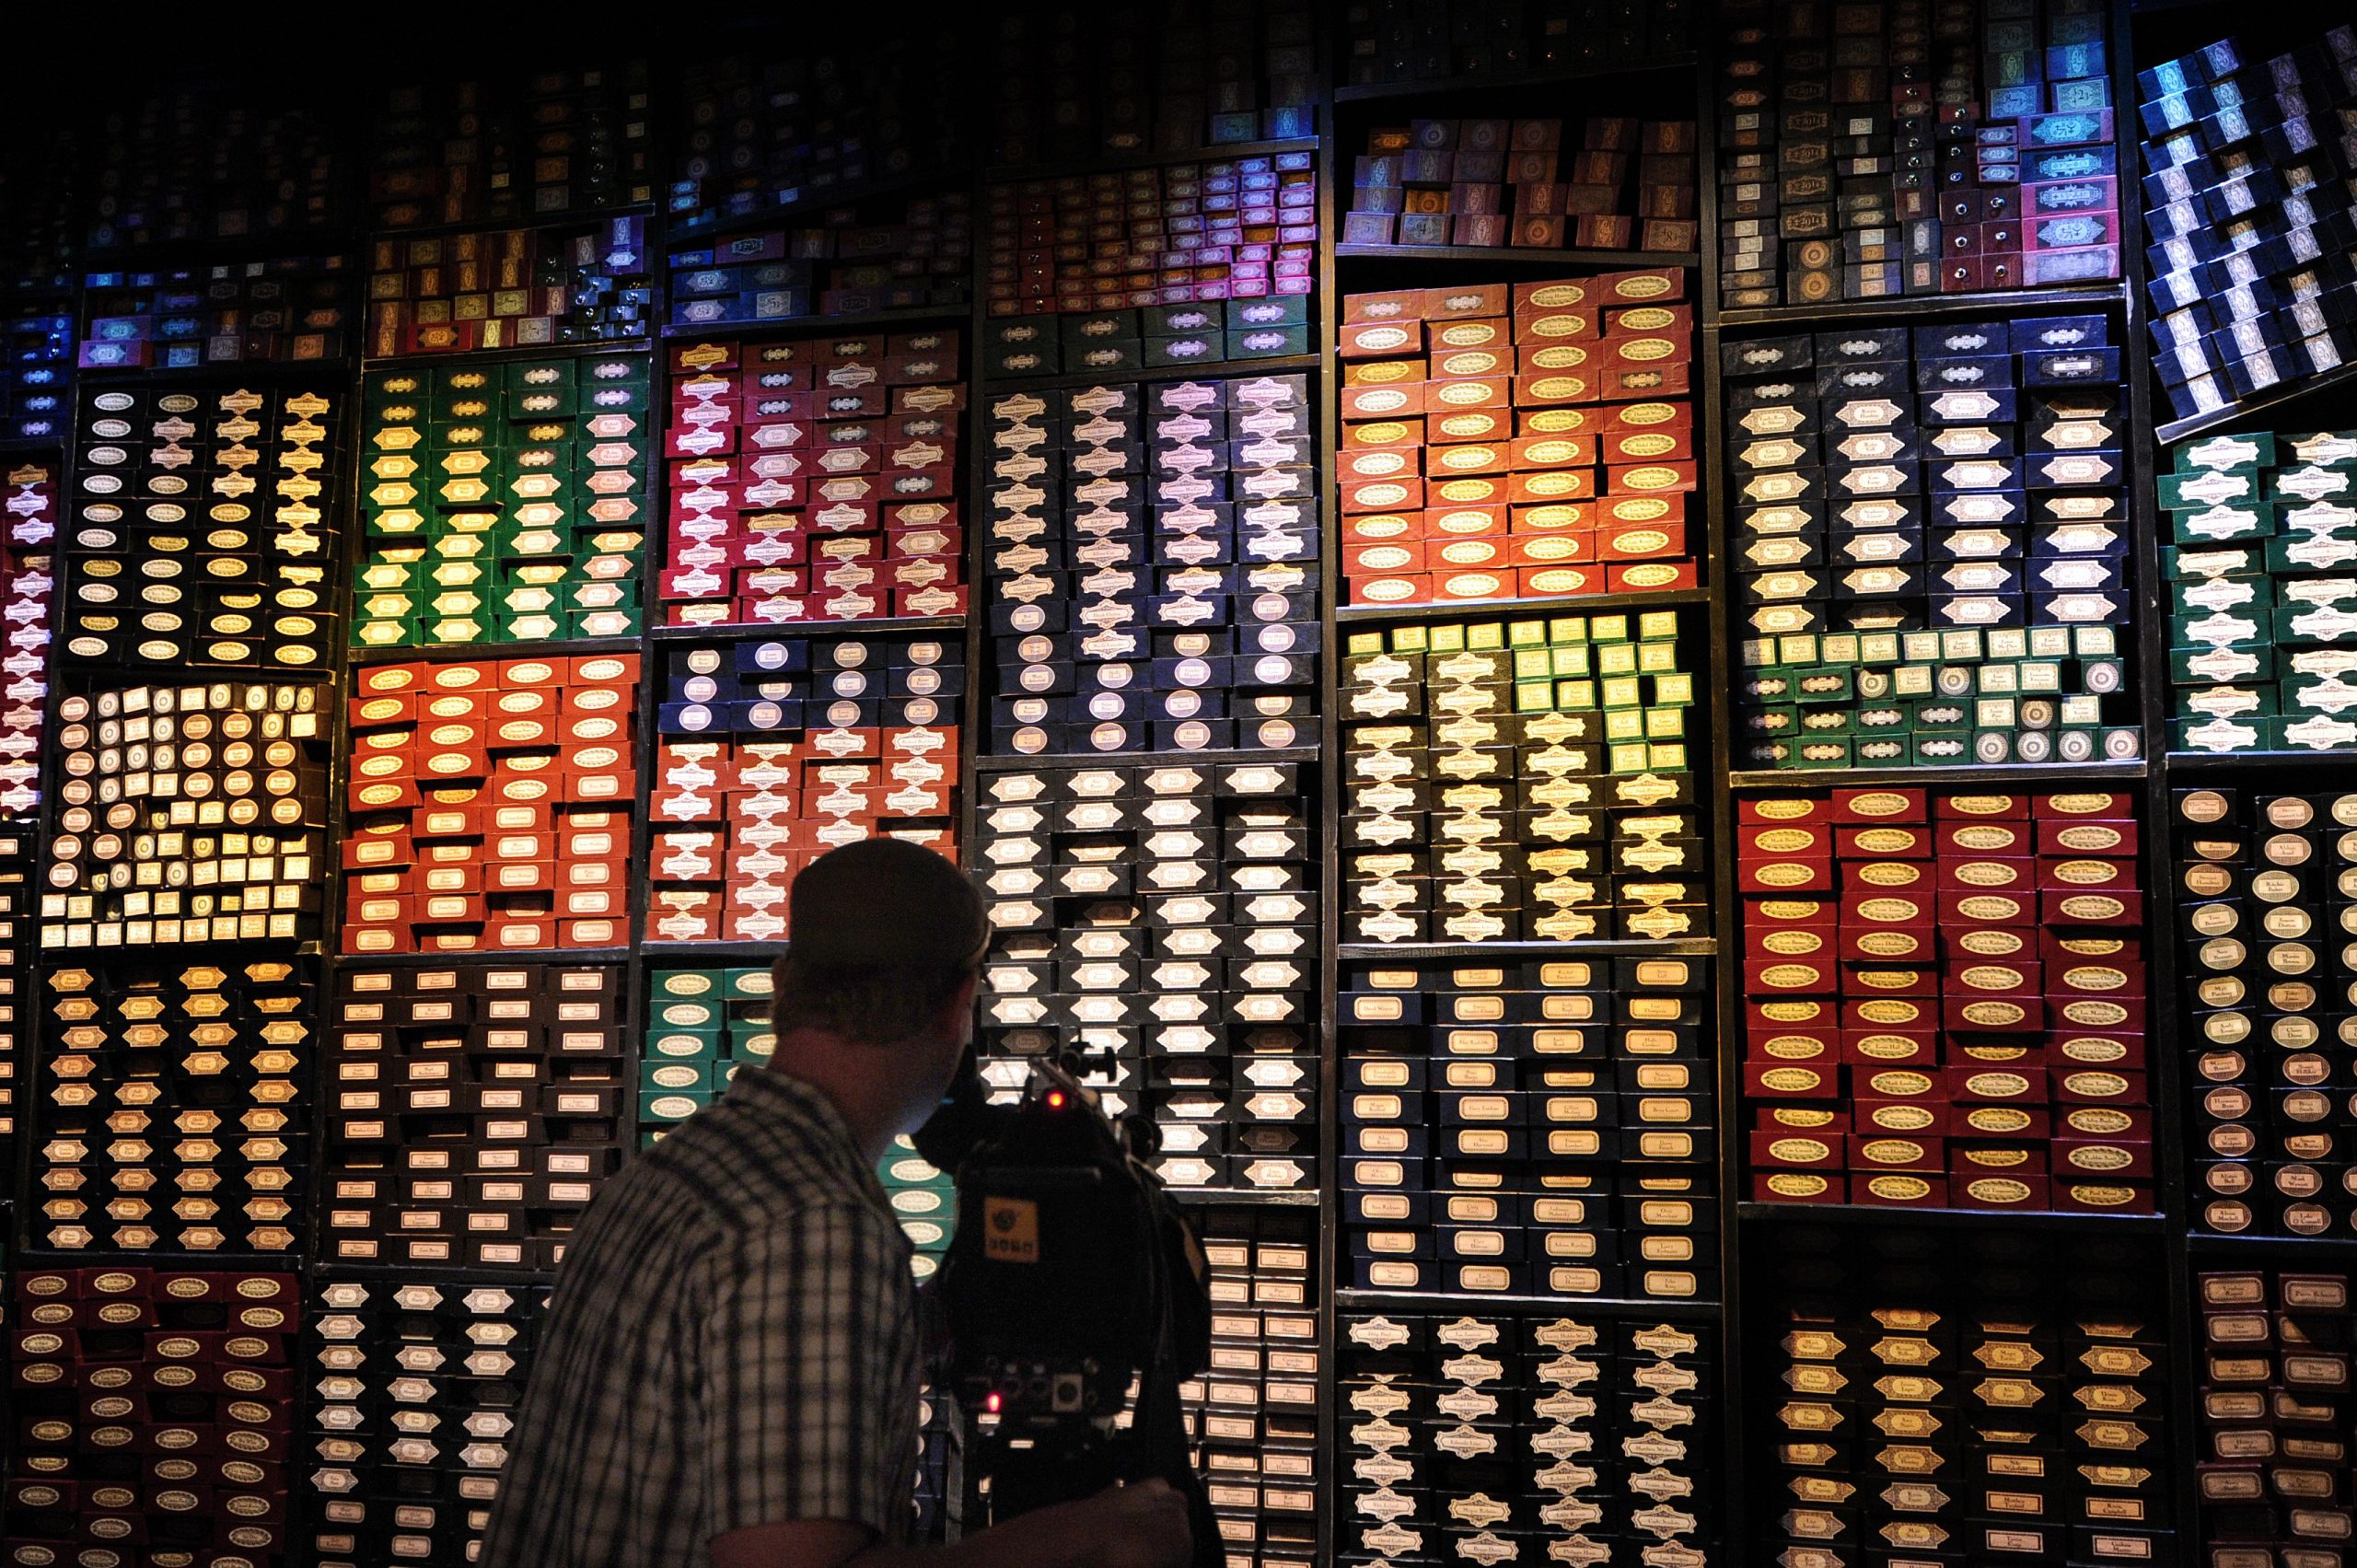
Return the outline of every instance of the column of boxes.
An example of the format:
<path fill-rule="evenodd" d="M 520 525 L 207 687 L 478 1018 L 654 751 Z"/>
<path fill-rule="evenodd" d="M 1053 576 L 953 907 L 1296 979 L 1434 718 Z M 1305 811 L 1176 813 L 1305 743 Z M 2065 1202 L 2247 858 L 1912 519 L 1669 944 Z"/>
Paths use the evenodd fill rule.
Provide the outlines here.
<path fill-rule="evenodd" d="M 772 1022 L 772 973 L 769 967 L 657 968 L 649 974 L 648 1014 L 643 1041 L 638 1102 L 640 1147 L 650 1146 L 663 1132 L 716 1099 L 737 1070 L 762 1070 L 774 1051 L 775 1036 Z"/>
<path fill-rule="evenodd" d="M 1342 1192 L 1353 1288 L 1416 1294 L 1710 1300 L 1718 1298 L 1713 1069 L 1705 1035 L 1711 992 L 1708 961 L 1685 958 L 1622 958 L 1345 969 L 1340 1003 L 1344 1055 Z"/>
<path fill-rule="evenodd" d="M 0 529 L 0 817 L 30 817 L 41 800 L 41 738 L 48 695 L 48 653 L 52 641 L 52 601 L 54 594 L 58 489 L 63 466 L 52 452 L 24 457 L 8 466 L 0 487 L 0 512 L 6 518 Z"/>
<path fill-rule="evenodd" d="M 338 968 L 324 1077 L 327 1111 L 318 1221 L 321 1256 L 331 1262 L 553 1270 L 562 1260 L 576 1219 L 630 1149 L 622 970 L 619 967 L 470 963 L 440 968 Z"/>
<path fill-rule="evenodd" d="M 34 939 L 32 881 L 34 845 L 30 832 L 21 830 L 0 832 L 0 1168 L 15 1170 L 20 1114 L 32 1103 L 18 1097 L 19 1062 L 29 1062 L 38 1005 L 29 967 Z"/>
<path fill-rule="evenodd" d="M 767 342 L 696 342 L 670 348 L 669 491 L 666 563 L 657 589 L 668 625 L 780 624 L 964 614 L 966 542 L 958 505 L 959 434 L 966 404 L 958 332 L 922 331 Z"/>
<path fill-rule="evenodd" d="M 897 1134 L 877 1169 L 878 1179 L 900 1227 L 912 1247 L 911 1271 L 920 1284 L 933 1278 L 941 1269 L 955 1232 L 958 1213 L 955 1179 L 921 1156 L 909 1134 Z"/>
<path fill-rule="evenodd" d="M 648 72 L 643 60 L 610 62 L 581 68 L 536 70 L 507 79 L 403 84 L 391 88 L 375 122 L 367 197 L 377 228 L 398 229 L 484 221 L 513 221 L 651 202 L 655 198 Z"/>
<path fill-rule="evenodd" d="M 645 936 L 650 942 L 785 940 L 791 885 L 802 868 L 831 848 L 874 837 L 901 838 L 956 860 L 963 692 L 962 650 L 957 642 L 922 637 L 786 639 L 666 646 L 666 693 L 657 712 Z"/>
<path fill-rule="evenodd" d="M 1745 340 L 1722 345 L 1734 497 L 1735 606 L 1742 636 L 1737 768 L 2131 761 L 2142 749 L 2122 660 L 2131 614 L 2125 428 L 2119 354 L 2103 316 L 2081 316 Z"/>
<path fill-rule="evenodd" d="M 1049 315 L 1314 293 L 1318 234 L 1316 154 L 1304 150 L 1199 162 L 1177 162 L 1105 173 L 993 185 L 986 192 L 982 226 L 983 293 L 991 316 Z"/>
<path fill-rule="evenodd" d="M 1014 9 L 993 18 L 988 64 L 993 162 L 1016 165 L 1080 161 L 1150 150 L 1178 153 L 1222 145 L 1315 135 L 1320 67 L 1314 7 L 1296 0 L 1258 6 L 1238 0 L 1211 2 L 1147 11 L 1108 10 L 1071 4 Z"/>
<path fill-rule="evenodd" d="M 292 1253 L 302 1241 L 312 1109 L 309 1087 L 318 1024 L 317 989 L 307 964 L 260 958 L 238 966 L 111 962 L 47 969 L 36 1004 L 48 1015 L 40 1077 L 41 1109 L 35 1179 L 41 1191 L 41 1244 L 70 1251 Z"/>
<path fill-rule="evenodd" d="M 383 237 L 370 245 L 364 354 L 372 358 L 644 340 L 654 327 L 654 269 L 644 216 L 610 217 L 595 226 L 495 229 L 425 238 Z"/>
<path fill-rule="evenodd" d="M 325 112 L 291 107 L 255 79 L 256 90 L 226 86 L 183 87 L 140 95 L 110 91 L 105 114 L 79 116 L 70 145 L 56 149 L 60 161 L 77 167 L 75 208 L 83 249 L 91 253 L 168 251 L 203 244 L 325 232 L 347 221 L 345 135 Z"/>
<path fill-rule="evenodd" d="M 1207 1209 L 1200 1217 L 1212 1311 L 1210 1364 L 1203 1375 L 1179 1387 L 1195 1459 L 1217 1527 L 1225 1561 L 1251 1562 L 1261 1568 L 1307 1568 L 1324 1561 L 1318 1509 L 1321 1371 L 1318 1323 L 1317 1223 L 1308 1211 L 1229 1208 Z"/>
<path fill-rule="evenodd" d="M 805 226 L 734 232 L 697 245 L 693 230 L 671 229 L 675 240 L 668 254 L 669 326 L 693 328 L 966 305 L 970 296 L 974 237 L 971 198 L 961 190 L 905 199 L 895 220 L 854 221 L 856 208 L 828 215 L 828 221 Z"/>
<path fill-rule="evenodd" d="M 2357 349 L 2357 296 L 2343 252 L 2351 226 L 2337 141 L 2357 87 L 2357 29 L 2343 24 L 2263 60 L 2232 36 L 2137 72 L 2145 236 L 2154 367 L 2179 418 L 2217 412 L 2248 397 L 2344 367 Z"/>
<path fill-rule="evenodd" d="M 1738 800 L 1737 879 L 1744 904 L 1745 1066 L 1752 1197 L 1772 1202 L 2120 1214 L 2154 1213 L 2154 1126 L 2145 1040 L 2147 1006 L 2136 797 L 2127 791 L 2004 796 L 1868 787 Z"/>
<path fill-rule="evenodd" d="M 5 363 L 0 363 L 0 436 L 13 441 L 62 443 L 70 426 L 66 391 L 75 355 L 75 332 L 70 292 L 17 299 L 0 309 L 0 351 L 5 351 Z"/>
<path fill-rule="evenodd" d="M 1343 942 L 1352 943 L 1668 938 L 1700 935 L 1707 928 L 1708 873 L 1688 738 L 1698 733 L 1691 673 L 1681 668 L 1675 611 L 1520 621 L 1403 626 L 1351 635 L 1341 668 Z"/>
<path fill-rule="evenodd" d="M 64 442 L 70 424 L 65 393 L 75 354 L 76 320 L 73 285 L 80 262 L 73 134 L 60 118 L 44 131 L 27 126 L 9 168 L 0 170 L 0 205 L 10 214 L 9 233 L 0 242 L 0 439 L 55 444 Z"/>
<path fill-rule="evenodd" d="M 2195 1455 L 2202 1561 L 2225 1567 L 2311 1562 L 2328 1564 L 2357 1531 L 2351 1510 L 2351 1431 L 2357 1431 L 2350 1378 L 2351 1354 L 2357 1339 L 2348 1272 L 2336 1269 L 2200 1272 L 2195 1279 L 2200 1329 L 2200 1434 Z"/>
<path fill-rule="evenodd" d="M 352 644 L 361 648 L 635 636 L 642 625 L 640 568 L 646 528 L 651 421 L 648 358 L 625 354 L 375 373 L 365 383 L 361 512 L 365 551 L 355 569 Z"/>
<path fill-rule="evenodd" d="M 290 1514 L 296 1469 L 296 1343 L 302 1315 L 299 1280 L 292 1273 L 186 1272 L 129 1266 L 19 1272 L 13 1283 L 10 1410 L 17 1426 L 11 1446 L 4 1527 L 16 1562 L 241 1562 L 270 1568 L 298 1560 Z"/>
<path fill-rule="evenodd" d="M 1527 285 L 1412 290 L 1346 296 L 1339 353 L 1343 364 L 1341 449 L 1335 456 L 1344 537 L 1343 573 L 1350 602 L 1385 606 L 1694 588 L 1697 576 L 1686 532 L 1689 498 L 1697 488 L 1692 408 L 1687 400 L 1693 325 L 1680 271 L 1657 271 Z"/>
<path fill-rule="evenodd" d="M 2106 7 L 2096 0 L 2046 0 L 2037 5 L 1953 0 L 1906 0 L 1837 13 L 1784 11 L 1756 0 L 1721 9 L 1719 220 L 1723 307 L 1750 308 L 1842 300 L 2094 284 L 2120 277 L 2119 167 Z"/>
<path fill-rule="evenodd" d="M 1295 357 L 1312 352 L 1308 298 L 1303 294 L 1265 294 L 1183 304 L 1156 304 L 1139 308 L 1095 308 L 1085 313 L 999 315 L 985 322 L 981 342 L 981 371 L 992 382 L 1064 374 L 1117 375 L 1127 372 Z"/>
<path fill-rule="evenodd" d="M 1752 1450 L 1757 1552 L 1829 1565 L 1905 1561 L 2045 1563 L 2175 1561 L 2165 1328 L 2148 1314 L 2162 1287 L 2159 1261 L 2148 1249 L 2080 1237 L 2061 1245 L 2000 1233 L 1952 1235 L 1780 1227 L 1776 1253 L 1761 1272 L 1756 1393 L 1765 1440 Z"/>
<path fill-rule="evenodd" d="M 1564 249 L 1690 252 L 1698 245 L 1696 122 L 1594 116 L 1576 125 L 1577 145 L 1570 145 L 1564 120 L 1541 118 L 1416 119 L 1402 126 L 1378 126 L 1368 133 L 1366 152 L 1354 161 L 1352 203 L 1343 216 L 1342 242 L 1357 246 Z"/>
<path fill-rule="evenodd" d="M 339 536 L 329 514 L 343 477 L 331 459 L 344 411 L 342 396 L 230 385 L 179 389 L 167 383 L 146 382 L 82 389 L 65 554 L 67 575 L 60 651 L 68 664 L 248 667 L 313 670 L 331 661 L 342 630 L 334 606 Z"/>
<path fill-rule="evenodd" d="M 369 665 L 357 670 L 346 716 L 352 748 L 347 777 L 342 951 L 360 957 L 620 947 L 628 942 L 632 811 L 637 790 L 634 746 L 639 655 L 622 654 L 552 658 Z"/>
<path fill-rule="evenodd" d="M 2171 750 L 2201 752 L 2346 750 L 2357 748 L 2357 433 L 2255 433 L 2199 439 L 2175 447 L 2174 470 L 2158 477 L 2158 499 L 2168 515 L 2171 543 L 2163 550 L 2170 598 Z"/>
<path fill-rule="evenodd" d="M 1113 1110 L 1148 1112 L 1161 1134 L 1156 1171 L 1175 1187 L 1309 1189 L 1317 1180 L 1318 852 L 1308 779 L 1299 764 L 1173 762 L 1158 765 L 993 771 L 981 773 L 972 853 L 993 935 L 983 973 L 981 1047 L 985 1082 L 1004 1100 L 1022 1093 L 1032 1059 L 1076 1050 Z"/>
<path fill-rule="evenodd" d="M 1534 6 L 1522 0 L 1443 0 L 1415 7 L 1354 6 L 1341 19 L 1342 63 L 1338 85 L 1353 87 L 1448 79 L 1584 65 L 1637 64 L 1679 55 L 1689 48 L 1689 9 L 1677 0 L 1565 0 Z"/>
<path fill-rule="evenodd" d="M 343 254 L 299 254 L 198 268 L 86 273 L 81 308 L 85 324 L 77 361 L 83 369 L 147 368 L 180 369 L 241 362 L 331 361 L 345 358 L 356 316 L 356 278 Z"/>
<path fill-rule="evenodd" d="M 318 1397 L 308 1407 L 306 1483 L 316 1496 L 295 1537 L 319 1568 L 384 1568 L 402 1562 L 473 1561 L 478 1554 L 509 1450 L 534 1352 L 545 1329 L 548 1291 L 510 1285 L 330 1281 L 317 1284 L 301 1379 Z"/>
<path fill-rule="evenodd" d="M 1708 1471 L 1716 1458 L 1716 1350 L 1709 1333 L 1644 1318 L 1576 1318 L 1538 1314 L 1447 1316 L 1404 1312 L 1341 1318 L 1338 1394 L 1342 1456 L 1350 1469 L 1339 1512 L 1350 1561 L 1541 1562 L 1606 1565 L 1715 1561 L 1718 1529 Z"/>
<path fill-rule="evenodd" d="M 43 951 L 163 947 L 263 939 L 295 942 L 319 936 L 327 846 L 329 726 L 320 686 L 219 682 L 205 687 L 132 686 L 64 696 L 57 703 L 58 802 L 40 875 L 39 930 Z"/>
<path fill-rule="evenodd" d="M 1050 393 L 1006 393 L 993 401 L 985 511 L 988 611 L 997 671 L 987 746 L 990 756 L 1299 749 L 1315 741 L 1318 639 L 1318 481 L 1306 377 L 1277 375 L 1220 380 L 1103 385 Z"/>
<path fill-rule="evenodd" d="M 2173 791 L 2180 963 L 2180 1009 L 2191 1108 L 2191 1179 L 2198 1228 L 2218 1234 L 2350 1237 L 2357 1235 L 2357 1107 L 2350 1103 L 2349 1070 L 2337 1060 L 2357 1036 L 2357 1025 L 2343 1011 L 2357 958 L 2344 938 L 2357 920 L 2356 795 L 2333 792 L 2283 794 L 2241 787 L 2204 787 Z"/>

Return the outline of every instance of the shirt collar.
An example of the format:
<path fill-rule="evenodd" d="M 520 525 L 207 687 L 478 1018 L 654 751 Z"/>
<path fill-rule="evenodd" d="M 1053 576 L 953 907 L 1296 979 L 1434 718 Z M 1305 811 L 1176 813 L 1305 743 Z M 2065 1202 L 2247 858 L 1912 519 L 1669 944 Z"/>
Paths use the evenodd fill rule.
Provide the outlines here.
<path fill-rule="evenodd" d="M 736 1074 L 725 1094 L 727 1100 L 745 1109 L 796 1121 L 877 1206 L 889 1210 L 888 1201 L 877 1172 L 865 1158 L 845 1118 L 833 1101 L 816 1086 L 769 1066 L 748 1063 Z"/>

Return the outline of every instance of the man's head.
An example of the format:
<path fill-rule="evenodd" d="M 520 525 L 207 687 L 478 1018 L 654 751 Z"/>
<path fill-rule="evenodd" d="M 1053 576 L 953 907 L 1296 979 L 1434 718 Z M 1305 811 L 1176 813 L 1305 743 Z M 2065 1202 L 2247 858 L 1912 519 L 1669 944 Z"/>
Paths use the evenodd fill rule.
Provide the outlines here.
<path fill-rule="evenodd" d="M 813 1030 L 879 1056 L 876 1069 L 907 1075 L 912 1113 L 928 1109 L 947 1086 L 972 1032 L 972 993 L 990 934 L 980 896 L 963 873 L 934 852 L 897 840 L 877 839 L 842 846 L 821 856 L 795 878 L 790 897 L 791 932 L 786 954 L 774 965 L 773 1019 L 777 1031 Z"/>

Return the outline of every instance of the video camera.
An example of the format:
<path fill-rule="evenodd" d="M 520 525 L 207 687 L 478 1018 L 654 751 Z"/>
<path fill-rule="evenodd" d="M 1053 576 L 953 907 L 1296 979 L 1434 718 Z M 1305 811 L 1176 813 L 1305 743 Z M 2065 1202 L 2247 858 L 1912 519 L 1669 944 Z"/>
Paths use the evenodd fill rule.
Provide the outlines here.
<path fill-rule="evenodd" d="M 1098 1492 L 1114 1482 L 1162 1478 L 1190 1500 L 1198 1563 L 1215 1568 L 1224 1561 L 1217 1528 L 1192 1463 L 1178 1386 L 1202 1372 L 1209 1359 L 1210 1307 L 1204 1254 L 1194 1229 L 1143 1160 L 1153 1153 L 1153 1127 L 1140 1117 L 1114 1124 L 1069 1063 L 1039 1059 L 1019 1105 L 989 1106 L 970 1054 L 946 1101 L 914 1139 L 921 1156 L 956 1179 L 960 1222 L 935 1288 L 945 1303 L 952 1344 L 948 1381 L 981 1434 L 970 1465 L 989 1480 L 988 1512 L 993 1522 Z"/>

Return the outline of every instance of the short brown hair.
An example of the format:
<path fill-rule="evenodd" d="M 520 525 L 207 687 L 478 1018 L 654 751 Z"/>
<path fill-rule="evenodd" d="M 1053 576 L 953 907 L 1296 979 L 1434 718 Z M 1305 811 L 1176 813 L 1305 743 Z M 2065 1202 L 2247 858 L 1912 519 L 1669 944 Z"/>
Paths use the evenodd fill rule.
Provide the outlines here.
<path fill-rule="evenodd" d="M 811 1027 L 853 1041 L 882 1045 L 913 1038 L 933 1023 L 979 966 L 990 935 L 982 903 L 974 885 L 944 857 L 920 845 L 877 838 L 841 847 L 819 857 L 795 877 L 790 896 L 790 932 L 786 952 L 774 964 L 773 1027 L 779 1031 Z"/>

